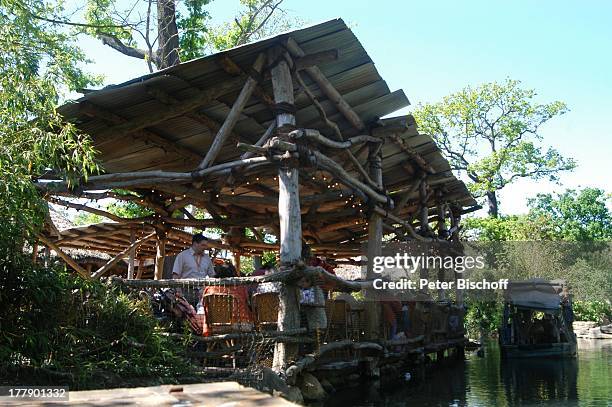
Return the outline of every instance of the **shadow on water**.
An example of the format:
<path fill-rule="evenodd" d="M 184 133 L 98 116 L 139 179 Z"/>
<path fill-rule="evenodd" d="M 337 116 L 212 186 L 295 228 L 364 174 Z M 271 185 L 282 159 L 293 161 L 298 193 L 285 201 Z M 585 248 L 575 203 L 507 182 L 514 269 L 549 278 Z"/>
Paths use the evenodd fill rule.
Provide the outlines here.
<path fill-rule="evenodd" d="M 402 383 L 380 389 L 376 383 L 363 383 L 353 388 L 335 394 L 324 404 L 329 407 L 344 406 L 511 406 L 612 406 L 612 341 L 579 341 L 578 359 L 545 359 L 501 360 L 497 343 L 492 341 L 486 344 L 485 358 L 480 358 L 473 354 L 468 354 L 465 362 L 459 362 L 449 366 L 435 367 L 428 375 L 426 380 L 419 383 Z"/>

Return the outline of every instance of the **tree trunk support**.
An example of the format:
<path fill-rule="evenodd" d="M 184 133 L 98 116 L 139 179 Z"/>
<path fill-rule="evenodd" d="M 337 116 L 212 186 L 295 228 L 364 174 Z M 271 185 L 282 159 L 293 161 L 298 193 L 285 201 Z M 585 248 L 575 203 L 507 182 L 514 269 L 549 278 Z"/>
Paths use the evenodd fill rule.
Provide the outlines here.
<path fill-rule="evenodd" d="M 383 217 L 374 211 L 370 214 L 368 230 L 367 261 L 368 259 L 367 276 L 368 279 L 376 278 L 373 272 L 373 265 L 374 257 L 381 255 L 382 251 L 383 223 Z M 366 303 L 365 311 L 367 324 L 366 329 L 366 337 L 371 340 L 379 339 L 382 335 L 381 330 L 381 321 L 380 317 L 381 313 L 379 302 L 372 300 Z M 382 166 L 382 151 L 380 143 L 368 143 L 369 152 L 368 157 L 369 170 L 371 178 L 376 182 L 379 188 L 383 189 Z"/>
<path fill-rule="evenodd" d="M 135 259 L 136 249 L 133 247 L 129 252 L 128 267 L 127 279 L 133 279 L 134 277 L 135 263 Z M 135 234 L 135 230 L 131 228 L 130 233 L 130 243 L 132 244 L 136 241 Z"/>
<path fill-rule="evenodd" d="M 299 173 L 298 168 L 288 164 L 280 167 L 278 171 L 279 189 L 278 207 L 280 224 L 280 258 L 281 266 L 288 266 L 300 260 L 301 256 L 302 238 L 301 217 L 299 195 Z M 277 47 L 271 50 L 268 56 L 268 61 L 278 61 L 271 69 L 274 98 L 276 105 L 294 106 L 294 92 L 291 72 L 285 59 L 281 58 L 282 48 Z M 281 284 L 278 320 L 278 330 L 283 331 L 299 328 L 299 289 L 293 285 Z M 296 359 L 298 348 L 296 344 L 284 343 L 278 343 L 275 348 L 273 366 L 274 371 L 284 371 L 291 361 Z M 283 111 L 276 112 L 276 129 L 295 127 L 295 114 Z"/>
<path fill-rule="evenodd" d="M 163 278 L 164 262 L 165 258 L 166 238 L 166 232 L 156 227 L 156 252 L 154 274 L 154 279 L 159 280 Z"/>

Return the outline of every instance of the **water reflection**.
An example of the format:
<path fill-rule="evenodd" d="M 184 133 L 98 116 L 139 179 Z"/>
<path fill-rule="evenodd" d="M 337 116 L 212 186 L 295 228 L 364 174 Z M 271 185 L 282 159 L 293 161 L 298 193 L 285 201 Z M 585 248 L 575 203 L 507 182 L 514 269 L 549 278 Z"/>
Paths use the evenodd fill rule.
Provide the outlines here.
<path fill-rule="evenodd" d="M 466 362 L 439 368 L 429 376 L 427 381 L 417 384 L 401 384 L 392 388 L 378 389 L 375 384 L 362 385 L 337 394 L 326 402 L 326 406 L 386 406 L 390 407 L 411 406 L 518 406 L 546 405 L 555 406 L 612 406 L 612 341 L 579 341 L 578 359 L 549 359 L 501 360 L 499 356 L 499 350 L 495 342 L 488 342 L 484 359 L 469 354 Z"/>

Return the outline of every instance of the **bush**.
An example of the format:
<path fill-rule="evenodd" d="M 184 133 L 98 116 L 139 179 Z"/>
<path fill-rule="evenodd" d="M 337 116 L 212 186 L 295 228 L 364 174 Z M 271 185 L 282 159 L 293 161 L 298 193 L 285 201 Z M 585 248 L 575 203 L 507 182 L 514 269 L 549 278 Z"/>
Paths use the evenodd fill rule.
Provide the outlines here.
<path fill-rule="evenodd" d="M 612 320 L 612 304 L 608 301 L 574 301 L 573 308 L 575 316 L 575 320 L 580 321 L 593 321 L 601 324 L 605 322 L 604 320 L 608 321 L 607 323 Z"/>
<path fill-rule="evenodd" d="M 87 281 L 66 272 L 63 267 L 46 268 L 35 264 L 22 255 L 14 255 L 4 252 L 0 257 L 0 384 L 64 384 L 76 389 L 177 382 L 179 377 L 193 375 L 193 367 L 177 353 L 177 347 L 162 332 L 146 303 L 129 298 L 117 288 L 108 287 L 99 282 Z"/>

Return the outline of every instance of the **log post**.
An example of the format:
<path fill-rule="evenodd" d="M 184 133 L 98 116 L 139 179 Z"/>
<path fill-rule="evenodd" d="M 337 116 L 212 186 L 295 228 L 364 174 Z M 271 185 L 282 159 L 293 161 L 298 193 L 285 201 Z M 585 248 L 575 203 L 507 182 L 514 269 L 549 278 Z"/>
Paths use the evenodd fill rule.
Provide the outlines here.
<path fill-rule="evenodd" d="M 233 105 L 225 121 L 217 133 L 205 157 L 199 165 L 197 169 L 204 169 L 211 165 L 220 151 L 225 141 L 231 133 L 251 95 L 257 84 L 257 80 L 249 75 L 242 90 Z M 255 73 L 259 74 L 265 62 L 265 54 L 259 54 L 256 59 L 252 68 Z"/>
<path fill-rule="evenodd" d="M 238 276 L 240 276 L 241 264 L 241 252 L 239 251 L 234 251 L 232 255 L 233 257 L 233 264 L 235 268 L 237 277 Z"/>
<path fill-rule="evenodd" d="M 163 278 L 164 262 L 165 257 L 166 237 L 166 232 L 162 229 L 156 228 L 156 252 L 154 274 L 154 279 L 158 280 Z"/>
<path fill-rule="evenodd" d="M 138 280 L 142 279 L 142 276 L 145 268 L 145 264 L 143 259 L 139 259 L 138 261 L 136 279 Z"/>
<path fill-rule="evenodd" d="M 41 235 L 37 235 L 38 238 L 47 248 L 46 252 L 45 267 L 48 267 L 50 263 L 50 250 L 54 250 L 61 259 L 65 262 L 72 268 L 82 277 L 86 279 L 90 279 L 91 277 L 89 273 L 84 269 L 73 259 L 71 257 L 61 250 L 61 248 L 54 243 L 49 239 Z"/>
<path fill-rule="evenodd" d="M 261 269 L 262 265 L 262 256 L 258 255 L 256 255 L 252 257 L 253 261 L 253 265 L 254 271 Z"/>
<path fill-rule="evenodd" d="M 459 242 L 460 217 L 461 215 L 460 209 L 455 207 L 451 207 L 449 212 L 450 216 L 451 224 L 451 244 L 454 248 L 460 247 L 463 253 L 463 246 Z M 462 306 L 464 301 L 464 293 L 462 289 L 456 288 L 456 302 L 458 306 Z M 455 271 L 455 280 L 462 276 Z"/>
<path fill-rule="evenodd" d="M 279 195 L 278 206 L 280 225 L 280 267 L 290 267 L 301 258 L 302 234 L 299 194 L 299 171 L 295 166 L 288 164 L 280 167 L 278 171 L 279 187 Z M 288 64 L 282 56 L 283 51 L 279 46 L 270 50 L 267 60 L 272 62 L 271 73 L 275 105 L 294 106 L 294 94 L 292 76 Z M 284 331 L 299 328 L 299 289 L 292 285 L 282 284 L 279 295 L 278 330 Z M 275 349 L 273 365 L 273 369 L 277 371 L 284 371 L 291 360 L 296 360 L 298 348 L 296 344 L 278 343 Z M 293 113 L 277 111 L 276 116 L 276 128 L 282 131 L 286 127 L 291 128 L 295 126 L 295 117 Z"/>
<path fill-rule="evenodd" d="M 440 190 L 436 191 L 437 209 L 437 225 L 438 237 L 443 241 L 438 243 L 440 250 L 444 250 L 446 248 L 445 244 L 446 242 L 445 240 L 447 236 L 446 219 L 446 204 L 442 200 L 443 196 L 443 192 Z M 440 267 L 438 271 L 438 281 L 444 281 L 445 277 L 446 271 L 444 267 Z M 446 294 L 445 290 L 441 288 L 438 292 L 439 300 L 446 300 Z M 441 256 L 445 253 L 440 253 Z"/>
<path fill-rule="evenodd" d="M 128 267 L 127 278 L 129 279 L 133 279 L 134 277 L 135 261 L 135 257 L 136 249 L 134 246 L 129 252 Z M 130 244 L 133 244 L 135 241 L 135 230 L 132 228 L 130 231 Z"/>
<path fill-rule="evenodd" d="M 373 266 L 374 257 L 382 255 L 383 219 L 380 214 L 372 211 L 369 218 L 368 233 L 367 256 L 368 263 L 367 270 L 367 279 L 374 279 Z M 373 300 L 366 303 L 365 311 L 367 324 L 366 329 L 366 337 L 371 340 L 382 337 L 381 328 L 381 314 L 380 305 L 377 301 Z M 382 191 L 383 186 L 382 171 L 382 145 L 379 143 L 368 143 L 369 152 L 368 157 L 369 170 L 371 178 L 375 181 Z"/>
<path fill-rule="evenodd" d="M 429 226 L 428 210 L 427 195 L 427 183 L 426 178 L 421 181 L 419 188 L 419 215 L 420 227 L 421 235 L 428 236 L 430 231 Z"/>
<path fill-rule="evenodd" d="M 37 263 L 38 257 L 38 251 L 39 247 L 38 240 L 36 240 L 33 245 L 32 250 L 32 261 L 33 263 Z"/>

